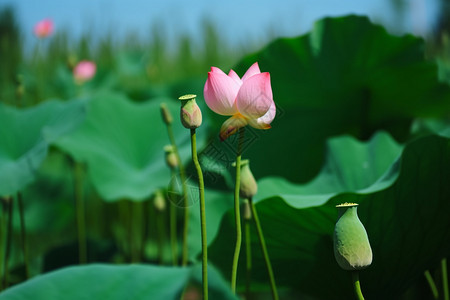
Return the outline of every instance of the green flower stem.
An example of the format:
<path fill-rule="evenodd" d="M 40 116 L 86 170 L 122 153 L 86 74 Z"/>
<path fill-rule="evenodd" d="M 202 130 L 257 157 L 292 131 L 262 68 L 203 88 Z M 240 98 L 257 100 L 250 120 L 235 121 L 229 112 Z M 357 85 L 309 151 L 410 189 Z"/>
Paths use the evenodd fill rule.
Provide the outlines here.
<path fill-rule="evenodd" d="M 182 249 L 182 265 L 186 267 L 188 260 L 188 236 L 189 214 L 188 192 L 187 188 L 185 170 L 183 165 L 176 145 L 172 127 L 169 123 L 167 127 L 169 138 L 174 150 L 176 156 L 179 163 L 179 171 L 180 179 L 182 183 L 182 188 L 184 205 L 184 221 L 183 228 Z"/>
<path fill-rule="evenodd" d="M 24 207 L 23 200 L 21 192 L 17 192 L 17 199 L 19 210 L 20 221 L 21 229 L 21 239 L 22 243 L 24 260 L 25 270 L 26 279 L 30 278 L 30 268 L 29 264 L 28 247 L 27 237 L 26 233 L 26 229 L 24 213 Z"/>
<path fill-rule="evenodd" d="M 76 211 L 77 228 L 78 242 L 79 260 L 79 264 L 83 264 L 87 263 L 87 246 L 86 237 L 85 214 L 85 209 L 83 195 L 83 173 L 82 166 L 78 163 L 74 161 L 74 192 Z"/>
<path fill-rule="evenodd" d="M 439 298 L 439 295 L 438 290 L 434 281 L 428 269 L 424 273 L 426 279 L 429 285 L 433 295 L 434 300 Z"/>
<path fill-rule="evenodd" d="M 250 299 L 251 297 L 250 287 L 251 285 L 251 275 L 252 265 L 251 244 L 251 240 L 250 227 L 251 219 L 245 219 L 244 223 L 245 233 L 246 256 L 246 299 Z"/>
<path fill-rule="evenodd" d="M 441 261 L 441 266 L 442 276 L 443 286 L 444 300 L 449 300 L 449 296 L 448 279 L 447 266 L 447 262 L 446 258 L 443 258 Z"/>
<path fill-rule="evenodd" d="M 3 276 L 3 287 L 5 290 L 8 286 L 9 269 L 8 268 L 11 249 L 12 237 L 12 229 L 13 207 L 13 203 L 11 198 L 9 198 L 9 200 L 7 204 L 7 215 L 8 220 L 7 227 L 6 246 L 5 255 L 4 269 Z"/>
<path fill-rule="evenodd" d="M 158 236 L 157 247 L 157 251 L 158 251 L 157 255 L 159 264 L 163 264 L 164 260 L 164 242 L 165 232 L 164 227 L 165 229 L 164 222 L 164 218 L 163 220 L 164 212 L 162 211 L 156 211 L 156 224 Z"/>
<path fill-rule="evenodd" d="M 133 239 L 132 262 L 137 263 L 141 261 L 143 246 L 142 248 L 143 239 L 142 235 L 141 226 L 143 223 L 142 207 L 142 203 L 138 202 L 130 201 L 131 209 L 131 216 Z"/>
<path fill-rule="evenodd" d="M 192 160 L 197 171 L 198 181 L 198 187 L 200 199 L 200 223 L 202 239 L 202 271 L 203 293 L 203 299 L 208 300 L 208 246 L 206 238 L 206 220 L 205 197 L 205 186 L 203 180 L 203 174 L 202 169 L 198 161 L 197 152 L 197 139 L 195 131 L 195 128 L 191 130 L 191 144 Z"/>
<path fill-rule="evenodd" d="M 256 208 L 252 200 L 253 199 L 249 199 L 250 207 L 251 205 L 252 215 L 257 231 L 260 244 L 263 254 L 270 281 L 271 286 L 271 290 L 273 299 L 278 300 L 279 298 L 276 285 L 272 267 L 266 245 L 262 229 L 259 218 L 257 213 Z"/>
<path fill-rule="evenodd" d="M 169 215 L 170 221 L 170 237 L 171 241 L 172 259 L 173 265 L 176 266 L 177 264 L 177 242 L 176 223 L 176 208 L 174 205 L 170 205 L 169 209 L 170 217 Z"/>
<path fill-rule="evenodd" d="M 205 207 L 204 188 L 204 184 L 203 175 L 198 159 L 197 155 L 196 140 L 196 129 L 191 129 L 191 145 L 192 159 L 194 164 L 197 171 L 199 186 L 200 207 L 201 229 L 202 253 L 202 273 L 203 295 L 203 299 L 206 300 L 208 299 L 208 287 L 207 264 L 207 247 L 206 224 L 206 214 Z"/>
<path fill-rule="evenodd" d="M 118 204 L 117 209 L 118 219 L 121 226 L 121 229 L 119 237 L 120 240 L 118 242 L 121 248 L 122 254 L 124 258 L 128 259 L 128 258 L 131 254 L 131 248 L 130 244 L 131 240 L 129 232 L 129 227 L 128 223 L 129 219 L 129 215 L 127 201 L 123 199 L 121 199 Z"/>
<path fill-rule="evenodd" d="M 169 202 L 169 208 L 170 230 L 170 238 L 171 242 L 172 258 L 173 265 L 176 266 L 178 263 L 178 257 L 177 236 L 177 210 L 176 206 L 172 203 Z M 172 179 L 175 175 L 173 169 L 172 170 Z M 175 190 L 173 186 L 171 186 L 173 192 Z M 172 180 L 172 185 L 173 185 L 173 181 Z"/>
<path fill-rule="evenodd" d="M 236 166 L 236 178 L 234 198 L 235 217 L 236 233 L 236 242 L 235 249 L 232 266 L 231 279 L 231 289 L 234 294 L 236 293 L 237 270 L 242 240 L 241 224 L 240 211 L 240 203 L 239 199 L 240 193 L 240 168 L 243 142 L 245 133 L 244 128 L 246 127 L 241 127 L 239 130 L 239 138 L 237 147 Z"/>
<path fill-rule="evenodd" d="M 3 244 L 5 240 L 6 236 L 6 232 L 5 230 L 7 227 L 6 207 L 5 203 L 2 202 L 7 201 L 2 197 L 0 197 L 0 206 L 1 210 L 0 223 L 0 275 L 2 279 L 3 277 L 4 265 L 5 250 L 5 246 L 7 246 Z M 1 280 L 0 283 L 0 291 L 4 290 L 3 284 L 3 280 Z"/>
<path fill-rule="evenodd" d="M 359 271 L 355 270 L 356 271 L 351 271 L 353 284 L 354 286 L 356 296 L 358 300 L 364 300 L 364 298 L 361 290 L 359 278 Z"/>

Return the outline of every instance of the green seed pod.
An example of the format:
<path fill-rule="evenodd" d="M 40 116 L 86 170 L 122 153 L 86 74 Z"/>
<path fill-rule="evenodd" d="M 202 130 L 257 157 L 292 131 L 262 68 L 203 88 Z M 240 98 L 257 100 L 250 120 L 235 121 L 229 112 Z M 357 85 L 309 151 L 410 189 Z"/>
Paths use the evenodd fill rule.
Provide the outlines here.
<path fill-rule="evenodd" d="M 160 108 L 161 109 L 161 113 L 163 120 L 166 125 L 170 125 L 173 121 L 173 118 L 170 112 L 165 103 L 161 103 Z"/>
<path fill-rule="evenodd" d="M 339 212 L 339 217 L 335 226 L 333 239 L 334 241 L 334 252 L 336 260 L 340 267 L 346 270 L 359 270 L 368 267 L 372 262 L 372 252 L 367 233 L 357 214 L 357 203 L 344 203 L 336 206 Z"/>
<path fill-rule="evenodd" d="M 154 207 L 155 207 L 157 211 L 164 211 L 166 207 L 166 201 L 162 191 L 158 190 L 157 192 L 156 190 L 153 201 Z"/>
<path fill-rule="evenodd" d="M 181 100 L 181 107 L 180 116 L 182 124 L 185 128 L 192 129 L 196 129 L 201 125 L 202 121 L 202 114 L 200 109 L 196 102 L 196 95 L 189 94 L 179 97 L 179 100 Z"/>
<path fill-rule="evenodd" d="M 241 160 L 241 164 L 240 165 L 241 169 L 240 176 L 240 195 L 242 198 L 249 199 L 256 195 L 258 187 L 255 179 L 250 169 L 249 164 L 249 160 Z M 236 167 L 236 163 L 233 163 L 233 166 Z"/>
<path fill-rule="evenodd" d="M 174 149 L 173 145 L 166 145 L 164 148 L 165 153 L 165 157 L 166 163 L 169 167 L 169 168 L 173 169 L 177 167 L 178 167 L 178 159 Z"/>

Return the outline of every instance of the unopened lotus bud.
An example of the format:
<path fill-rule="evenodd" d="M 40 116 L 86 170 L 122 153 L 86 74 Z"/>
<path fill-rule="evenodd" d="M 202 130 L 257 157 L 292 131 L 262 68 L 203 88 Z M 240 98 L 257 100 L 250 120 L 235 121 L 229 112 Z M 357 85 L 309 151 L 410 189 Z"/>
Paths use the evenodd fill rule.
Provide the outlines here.
<path fill-rule="evenodd" d="M 368 267 L 372 262 L 372 252 L 367 233 L 357 214 L 357 203 L 342 203 L 344 204 L 337 205 L 339 216 L 338 220 L 335 226 L 333 239 L 334 241 L 334 252 L 336 260 L 340 267 L 346 270 L 359 270 Z"/>
<path fill-rule="evenodd" d="M 169 125 L 173 122 L 173 118 L 166 104 L 165 103 L 161 103 L 160 107 L 163 121 L 165 122 L 165 124 Z"/>
<path fill-rule="evenodd" d="M 240 196 L 246 199 L 249 199 L 256 195 L 258 187 L 255 179 L 250 169 L 249 164 L 249 160 L 242 160 L 240 166 L 241 169 L 240 174 Z M 236 167 L 236 163 L 232 163 L 234 164 L 232 165 Z"/>
<path fill-rule="evenodd" d="M 166 145 L 164 148 L 165 153 L 165 157 L 166 163 L 171 169 L 177 168 L 179 164 L 178 161 L 177 154 L 176 156 L 175 151 L 173 145 Z"/>
<path fill-rule="evenodd" d="M 202 114 L 200 109 L 196 102 L 196 95 L 189 94 L 179 97 L 179 100 L 181 100 L 181 108 L 180 115 L 182 124 L 185 128 L 192 129 L 196 129 L 201 125 L 202 121 Z"/>
<path fill-rule="evenodd" d="M 164 211 L 166 207 L 166 201 L 164 196 L 162 192 L 162 191 L 159 190 L 155 192 L 154 199 L 154 203 L 153 203 L 156 209 L 156 210 L 160 211 Z"/>

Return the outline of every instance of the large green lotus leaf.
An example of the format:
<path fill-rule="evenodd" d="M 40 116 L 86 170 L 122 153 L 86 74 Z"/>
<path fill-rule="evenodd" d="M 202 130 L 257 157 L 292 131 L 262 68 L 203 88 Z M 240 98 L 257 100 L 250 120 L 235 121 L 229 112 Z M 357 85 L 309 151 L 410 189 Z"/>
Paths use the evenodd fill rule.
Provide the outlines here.
<path fill-rule="evenodd" d="M 368 233 L 374 256 L 372 265 L 360 273 L 363 292 L 368 299 L 397 299 L 416 279 L 423 279 L 423 272 L 435 266 L 441 258 L 450 255 L 450 186 L 448 182 L 450 175 L 450 142 L 448 138 L 431 135 L 414 140 L 406 145 L 399 160 L 393 160 L 391 166 L 386 169 L 387 157 L 394 159 L 399 147 L 387 139 L 384 146 L 373 147 L 373 141 L 361 150 L 369 152 L 357 154 L 356 148 L 346 138 L 341 140 L 349 151 L 349 155 L 329 153 L 327 157 L 328 163 L 323 172 L 331 171 L 329 175 L 322 174 L 309 185 L 295 185 L 277 178 L 267 178 L 260 181 L 261 194 L 273 195 L 257 202 L 256 206 L 262 225 L 277 281 L 280 286 L 286 286 L 322 299 L 350 299 L 354 297 L 349 274 L 339 268 L 334 258 L 332 233 L 337 217 L 335 205 L 345 202 L 359 202 L 359 216 Z M 224 218 L 217 236 L 209 251 L 211 260 L 228 276 L 232 256 L 234 239 L 234 228 L 232 215 L 230 211 Z M 253 268 L 252 275 L 254 282 L 269 282 L 254 229 L 252 235 Z M 245 259 L 242 254 L 240 280 L 243 285 Z M 382 176 L 371 184 L 361 177 L 376 179 L 376 174 Z M 353 166 L 349 162 L 350 156 L 354 157 Z M 365 164 L 369 156 L 372 162 Z"/>
<path fill-rule="evenodd" d="M 401 153 L 402 147 L 398 144 L 386 132 L 379 132 L 373 136 L 369 142 L 363 143 L 349 136 L 343 136 L 329 139 L 326 148 L 326 161 L 319 175 L 309 183 L 302 185 L 291 183 L 280 177 L 269 177 L 261 179 L 258 183 L 259 191 L 255 198 L 255 202 L 277 195 L 296 208 L 305 208 L 324 204 L 334 195 L 345 192 L 354 191 L 368 193 L 386 188 L 394 182 L 398 174 L 398 167 L 396 161 Z"/>
<path fill-rule="evenodd" d="M 85 115 L 85 105 L 84 101 L 78 100 L 63 102 L 52 100 L 31 108 L 19 109 L 0 104 L 0 118 L 1 122 L 0 131 L 0 195 L 11 195 L 22 189 L 28 184 L 34 180 L 37 170 L 47 155 L 49 145 L 58 138 L 69 133 L 78 127 L 84 119 Z"/>
<path fill-rule="evenodd" d="M 0 300 L 29 299 L 43 300 L 54 299 L 77 300 L 82 299 L 97 299 L 120 300 L 125 299 L 142 300 L 146 299 L 162 300 L 179 299 L 188 284 L 194 283 L 198 286 L 201 281 L 201 268 L 197 265 L 190 267 L 171 267 L 147 265 L 138 265 L 120 266 L 93 264 L 94 265 L 70 267 L 38 276 L 26 282 L 8 289 L 0 294 Z M 238 298 L 233 296 L 227 285 L 213 267 L 209 267 L 209 292 L 212 299 L 226 300 Z M 198 289 L 188 292 L 198 296 Z"/>
<path fill-rule="evenodd" d="M 416 117 L 442 116 L 450 110 L 450 88 L 445 84 L 439 83 L 436 63 L 424 60 L 424 40 L 410 35 L 396 36 L 390 34 L 381 26 L 372 24 L 367 17 L 353 16 L 335 18 L 326 18 L 316 22 L 311 32 L 295 38 L 284 38 L 276 40 L 260 51 L 244 58 L 235 69 L 241 77 L 252 63 L 258 62 L 262 71 L 270 72 L 275 103 L 278 105 L 278 112 L 270 130 L 265 131 L 249 129 L 249 140 L 254 142 L 245 154 L 251 158 L 254 171 L 265 176 L 279 175 L 297 182 L 305 182 L 315 176 L 321 168 L 325 142 L 328 137 L 344 134 L 350 134 L 362 139 L 367 139 L 376 131 L 381 129 L 389 132 L 398 140 L 404 141 L 408 135 L 411 121 Z M 226 119 L 222 117 L 215 117 L 219 125 Z"/>
<path fill-rule="evenodd" d="M 172 126 L 182 159 L 185 163 L 190 157 L 190 131 L 182 126 L 178 119 L 180 107 L 180 101 L 166 98 L 153 99 L 147 102 L 137 103 L 132 102 L 122 95 L 104 92 L 96 95 L 89 101 L 88 106 L 86 121 L 78 130 L 56 142 L 63 150 L 69 153 L 78 161 L 86 163 L 89 176 L 102 198 L 108 201 L 113 201 L 125 198 L 140 201 L 148 197 L 155 189 L 168 186 L 170 179 L 170 171 L 165 163 L 163 147 L 169 143 L 166 126 L 162 120 L 159 106 L 162 102 L 166 103 L 174 118 Z M 198 129 L 197 140 L 199 150 L 204 146 L 206 125 Z"/>
<path fill-rule="evenodd" d="M 298 208 L 321 205 L 327 201 L 332 195 L 340 192 L 361 190 L 380 189 L 392 183 L 396 178 L 397 172 L 390 172 L 390 165 L 397 159 L 401 152 L 401 147 L 386 133 L 382 132 L 377 134 L 366 145 L 348 136 L 330 139 L 327 148 L 327 161 L 320 175 L 311 183 L 304 185 L 293 184 L 280 177 L 268 177 L 259 181 L 259 191 L 255 198 L 255 202 L 274 196 L 280 196 L 291 205 Z M 209 245 L 216 237 L 223 215 L 234 206 L 233 195 L 231 191 L 227 193 L 206 189 L 205 193 L 206 205 L 207 237 Z M 189 247 L 192 259 L 201 252 L 200 225 L 200 220 L 198 202 L 198 189 L 195 183 L 189 183 L 190 196 L 194 204 L 191 209 L 189 231 Z M 383 156 L 373 156 L 373 153 L 383 153 Z M 365 176 L 360 176 L 360 171 L 365 171 Z M 384 174 L 385 180 L 379 180 Z"/>
<path fill-rule="evenodd" d="M 450 137 L 450 118 L 434 119 L 429 118 L 427 119 L 416 119 L 412 125 L 411 132 L 415 135 L 420 135 L 433 133 L 441 135 L 446 137 Z"/>

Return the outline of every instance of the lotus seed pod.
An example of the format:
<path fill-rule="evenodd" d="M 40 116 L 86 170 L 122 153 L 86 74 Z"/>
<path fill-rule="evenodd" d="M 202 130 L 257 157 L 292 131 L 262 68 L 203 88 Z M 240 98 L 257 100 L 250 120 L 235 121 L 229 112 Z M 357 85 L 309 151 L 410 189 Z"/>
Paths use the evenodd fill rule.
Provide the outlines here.
<path fill-rule="evenodd" d="M 166 104 L 165 103 L 161 103 L 160 107 L 161 111 L 162 118 L 166 125 L 170 125 L 173 121 L 173 118 Z"/>
<path fill-rule="evenodd" d="M 256 195 L 258 187 L 255 179 L 253 175 L 249 166 L 249 160 L 242 160 L 240 165 L 241 169 L 240 178 L 240 196 L 246 199 L 249 199 Z M 236 163 L 233 163 L 233 166 L 236 166 Z"/>
<path fill-rule="evenodd" d="M 166 207 L 166 202 L 165 198 L 163 194 L 159 189 L 158 191 L 156 191 L 154 196 L 154 200 L 153 204 L 157 211 L 164 211 Z"/>
<path fill-rule="evenodd" d="M 196 95 L 189 94 L 179 97 L 179 100 L 181 100 L 181 107 L 180 116 L 182 124 L 185 128 L 192 129 L 196 129 L 201 125 L 202 121 L 202 114 L 200 109 L 196 102 Z"/>
<path fill-rule="evenodd" d="M 178 159 L 174 149 L 173 145 L 166 145 L 164 148 L 165 153 L 165 157 L 166 163 L 169 167 L 169 168 L 173 169 L 177 167 L 178 167 Z"/>
<path fill-rule="evenodd" d="M 344 204 L 337 205 L 339 216 L 338 220 L 335 226 L 333 239 L 334 241 L 334 252 L 336 260 L 340 267 L 346 270 L 359 270 L 368 267 L 372 262 L 372 252 L 367 233 L 357 214 L 357 203 L 342 203 Z"/>

